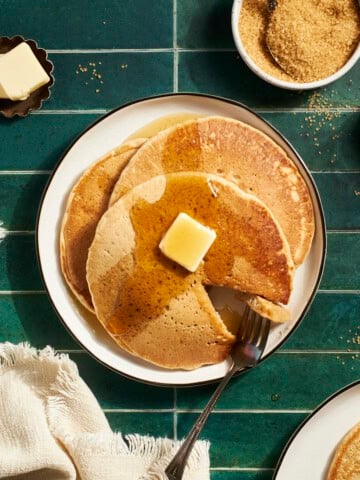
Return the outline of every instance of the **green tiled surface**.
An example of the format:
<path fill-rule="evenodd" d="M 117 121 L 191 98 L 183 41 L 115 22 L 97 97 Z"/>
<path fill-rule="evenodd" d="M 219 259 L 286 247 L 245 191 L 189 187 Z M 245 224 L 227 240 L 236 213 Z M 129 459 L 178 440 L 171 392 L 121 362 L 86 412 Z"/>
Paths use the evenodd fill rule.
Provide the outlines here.
<path fill-rule="evenodd" d="M 298 112 L 294 111 L 290 114 L 287 112 L 278 112 L 264 113 L 263 117 L 284 134 L 303 158 L 310 170 L 315 171 L 349 171 L 354 170 L 359 171 L 360 166 L 359 143 L 359 116 L 358 112 L 349 112 L 331 113 L 331 120 L 327 121 L 325 117 L 329 113 L 320 113 Z"/>
<path fill-rule="evenodd" d="M 25 290 L 32 291 L 37 291 L 43 288 L 37 263 L 35 249 L 35 242 L 34 235 L 11 235 L 6 236 L 0 243 L 0 290 L 11 291 L 21 291 Z"/>
<path fill-rule="evenodd" d="M 177 45 L 182 48 L 235 48 L 232 37 L 230 25 L 231 11 L 233 0 L 180 0 L 177 6 Z"/>
<path fill-rule="evenodd" d="M 272 472 L 271 468 L 267 471 L 252 471 L 248 472 L 240 471 L 215 471 L 217 470 L 211 472 L 211 479 L 214 480 L 272 480 Z"/>
<path fill-rule="evenodd" d="M 7 175 L 0 175 L 0 217 L 3 223 L 3 227 L 10 230 L 33 230 L 35 226 L 36 216 L 39 203 L 44 188 L 50 175 L 44 174 Z"/>
<path fill-rule="evenodd" d="M 230 28 L 231 0 L 160 0 L 156 2 L 141 0 L 111 0 L 88 2 L 84 0 L 35 0 L 0 0 L 0 27 L 3 35 L 20 34 L 37 40 L 48 52 L 55 66 L 56 82 L 50 99 L 41 110 L 23 119 L 10 120 L 0 119 L 0 220 L 7 233 L 0 244 L 0 341 L 28 341 L 38 348 L 50 344 L 60 351 L 68 352 L 104 409 L 112 427 L 126 433 L 140 433 L 181 438 L 187 431 L 214 388 L 210 386 L 185 390 L 153 387 L 134 382 L 109 371 L 81 349 L 57 318 L 44 291 L 36 263 L 34 227 L 37 208 L 44 185 L 62 153 L 81 131 L 110 109 L 144 96 L 175 91 L 188 91 L 215 94 L 241 101 L 253 108 L 283 133 L 299 152 L 313 174 L 324 205 L 328 232 L 328 254 L 320 291 L 301 325 L 277 353 L 244 377 L 234 380 L 220 401 L 204 432 L 204 437 L 211 440 L 212 480 L 270 480 L 282 448 L 294 430 L 316 405 L 340 387 L 360 377 L 360 347 L 355 340 L 360 330 L 360 166 L 359 142 L 360 72 L 359 65 L 337 82 L 317 92 L 293 92 L 280 90 L 264 83 L 248 70 L 234 49 Z"/>
<path fill-rule="evenodd" d="M 159 0 L 152 2 L 145 0 L 124 0 L 120 2 L 116 0 L 95 1 L 81 0 L 37 0 L 33 2 L 26 0 L 0 0 L 0 7 L 2 14 L 0 18 L 0 26 L 1 34 L 10 36 L 20 34 L 26 38 L 32 38 L 37 40 L 43 48 L 52 49 L 67 49 L 160 48 L 171 47 L 173 40 L 173 12 L 169 0 Z"/>
<path fill-rule="evenodd" d="M 342 230 L 345 229 L 360 229 L 360 195 L 356 192 L 360 192 L 360 172 L 358 173 L 317 173 L 313 175 L 317 185 L 321 197 L 326 219 L 326 224 L 328 229 Z"/>
<path fill-rule="evenodd" d="M 28 293 L 14 295 L 6 294 L 0 295 L 0 342 L 9 341 L 13 343 L 17 343 L 27 341 L 37 348 L 42 348 L 50 344 L 55 348 L 65 350 L 78 348 L 78 345 L 62 326 L 45 293 L 35 294 Z"/>
<path fill-rule="evenodd" d="M 307 107 L 312 93 L 285 91 L 265 83 L 249 70 L 236 52 L 208 52 L 179 52 L 179 91 L 204 92 L 229 98 L 242 102 L 251 107 L 263 109 L 294 108 Z M 333 107 L 358 106 L 359 102 L 360 68 L 353 69 L 341 79 L 329 86 L 322 89 L 321 93 L 322 99 L 330 102 Z"/>
<path fill-rule="evenodd" d="M 72 353 L 72 359 L 77 363 L 80 372 L 83 378 L 93 391 L 103 408 L 110 409 L 172 409 L 174 405 L 174 389 L 154 387 L 129 380 L 115 373 L 108 370 L 97 362 L 91 357 L 84 353 Z"/>
<path fill-rule="evenodd" d="M 211 456 L 212 467 L 255 467 L 270 468 L 274 467 L 281 452 L 291 434 L 306 417 L 306 414 L 298 413 L 214 413 L 209 419 L 203 430 L 202 437 L 212 441 Z M 190 428 L 196 418 L 194 413 L 179 413 L 177 417 L 178 437 L 182 438 Z"/>
<path fill-rule="evenodd" d="M 360 327 L 360 295 L 349 293 L 339 293 L 335 295 L 331 293 L 318 293 L 308 313 L 299 327 L 296 331 L 284 345 L 281 350 L 297 349 L 324 350 L 340 350 L 355 349 L 359 350 L 359 346 L 351 342 L 354 334 Z"/>
<path fill-rule="evenodd" d="M 172 91 L 173 81 L 173 53 L 165 52 L 160 53 L 148 51 L 149 52 L 109 53 L 95 53 L 52 54 L 51 58 L 55 65 L 56 80 L 50 99 L 44 105 L 44 109 L 71 109 L 114 108 L 123 103 L 149 96 Z M 96 71 L 95 77 L 92 70 Z"/>
<path fill-rule="evenodd" d="M 217 403 L 216 408 L 220 410 L 247 409 L 284 410 L 293 409 L 313 409 L 335 391 L 340 389 L 343 385 L 357 380 L 360 375 L 360 357 L 356 359 L 355 354 L 344 354 L 322 355 L 318 353 L 300 353 L 296 355 L 284 352 L 275 354 L 253 370 L 247 373 L 233 382 Z M 214 389 L 213 385 L 197 389 L 195 393 L 189 390 L 185 389 L 178 392 L 178 406 L 182 409 L 202 408 Z"/>
<path fill-rule="evenodd" d="M 141 412 L 131 413 L 127 412 L 125 413 L 113 412 L 115 413 L 108 412 L 106 415 L 110 424 L 114 430 L 118 430 L 125 434 L 132 434 L 135 432 L 143 435 L 158 436 L 172 438 L 173 436 L 173 413 L 153 413 Z"/>
<path fill-rule="evenodd" d="M 321 288 L 326 289 L 353 290 L 360 290 L 360 271 L 359 267 L 360 257 L 360 232 L 355 233 L 328 233 L 328 253 L 325 266 L 325 269 L 321 284 Z"/>
<path fill-rule="evenodd" d="M 100 116 L 89 114 L 85 115 L 71 114 L 54 114 L 50 117 L 47 115 L 30 115 L 24 119 L 10 121 L 0 116 L 0 138 L 6 138 L 7 142 L 0 142 L 0 170 L 49 170 L 53 168 L 67 147 L 88 125 L 96 120 Z"/>

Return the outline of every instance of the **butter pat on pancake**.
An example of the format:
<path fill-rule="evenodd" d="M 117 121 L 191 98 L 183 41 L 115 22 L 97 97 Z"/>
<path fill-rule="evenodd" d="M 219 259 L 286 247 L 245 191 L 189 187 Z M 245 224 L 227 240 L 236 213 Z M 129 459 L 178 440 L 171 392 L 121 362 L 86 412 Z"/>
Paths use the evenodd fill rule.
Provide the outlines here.
<path fill-rule="evenodd" d="M 191 272 L 195 272 L 216 238 L 216 233 L 204 225 L 198 222 L 185 213 L 181 212 L 176 218 L 168 230 L 163 237 L 159 245 L 160 250 L 169 258 L 185 268 Z"/>
<path fill-rule="evenodd" d="M 327 480 L 360 480 L 360 424 L 358 424 L 343 438 L 336 451 L 327 476 Z"/>
<path fill-rule="evenodd" d="M 295 164 L 291 161 L 284 150 L 266 135 L 253 127 L 233 119 L 222 117 L 206 117 L 189 121 L 161 132 L 147 142 L 144 146 L 132 159 L 124 170 L 118 182 L 115 186 L 110 201 L 111 205 L 133 187 L 158 175 L 182 171 L 212 173 L 232 181 L 243 190 L 256 196 L 268 206 L 280 224 L 289 243 L 294 262 L 297 266 L 303 262 L 311 246 L 314 230 L 314 219 L 312 203 L 307 187 Z"/>
<path fill-rule="evenodd" d="M 226 358 L 236 337 L 227 329 L 210 301 L 205 286 L 225 286 L 244 292 L 262 295 L 272 301 L 287 303 L 291 292 L 294 267 L 287 241 L 278 223 L 263 202 L 239 189 L 235 184 L 215 175 L 186 172 L 155 177 L 131 190 L 112 206 L 101 218 L 88 256 L 87 267 L 87 280 L 97 316 L 110 334 L 134 354 L 155 364 L 168 368 L 194 369 L 202 365 L 216 363 Z M 196 272 L 191 273 L 164 256 L 158 247 L 161 239 L 181 211 L 216 232 L 216 238 Z"/>
<path fill-rule="evenodd" d="M 146 139 L 139 139 L 130 141 L 111 151 L 85 171 L 70 193 L 60 233 L 60 255 L 62 272 L 71 290 L 81 303 L 90 311 L 94 311 L 86 279 L 86 264 L 88 251 L 93 239 L 98 221 L 106 210 L 113 187 L 126 164 Z"/>

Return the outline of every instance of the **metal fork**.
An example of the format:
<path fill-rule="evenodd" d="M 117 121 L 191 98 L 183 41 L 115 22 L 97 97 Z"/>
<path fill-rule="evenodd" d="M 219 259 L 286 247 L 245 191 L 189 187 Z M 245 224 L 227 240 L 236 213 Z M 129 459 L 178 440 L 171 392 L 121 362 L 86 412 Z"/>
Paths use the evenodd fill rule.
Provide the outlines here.
<path fill-rule="evenodd" d="M 270 328 L 270 320 L 261 317 L 246 306 L 244 313 L 240 322 L 236 343 L 231 351 L 232 363 L 228 371 L 216 389 L 205 408 L 194 425 L 173 459 L 165 470 L 165 472 L 169 480 L 181 480 L 188 458 L 197 439 L 206 421 L 223 391 L 231 378 L 239 371 L 244 371 L 253 367 L 258 363 L 265 348 Z"/>

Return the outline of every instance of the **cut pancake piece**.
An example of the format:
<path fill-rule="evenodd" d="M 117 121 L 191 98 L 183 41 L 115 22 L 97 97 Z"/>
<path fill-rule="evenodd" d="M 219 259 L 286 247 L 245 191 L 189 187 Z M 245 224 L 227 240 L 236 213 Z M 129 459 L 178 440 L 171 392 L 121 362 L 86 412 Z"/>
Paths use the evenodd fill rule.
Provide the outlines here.
<path fill-rule="evenodd" d="M 303 262 L 310 248 L 314 232 L 314 219 L 312 203 L 307 187 L 295 164 L 291 161 L 284 150 L 266 135 L 253 127 L 233 119 L 222 117 L 206 117 L 189 121 L 161 132 L 147 142 L 144 146 L 132 159 L 122 173 L 110 199 L 110 205 L 136 185 L 158 175 L 182 171 L 207 172 L 221 176 L 233 182 L 246 192 L 254 194 L 268 206 L 280 224 L 288 241 L 295 265 Z"/>
<path fill-rule="evenodd" d="M 79 301 L 90 311 L 94 312 L 86 278 L 86 264 L 88 251 L 93 239 L 98 221 L 106 210 L 113 187 L 126 164 L 138 149 L 148 139 L 138 139 L 130 141 L 111 151 L 85 171 L 70 193 L 60 233 L 60 256 L 62 272 L 70 288 Z"/>
<path fill-rule="evenodd" d="M 287 303 L 291 291 L 294 268 L 287 240 L 269 209 L 257 198 L 244 192 L 231 182 L 215 175 L 186 172 L 155 177 L 131 190 L 112 206 L 101 218 L 88 256 L 87 269 L 87 280 L 97 316 L 111 335 L 136 355 L 158 365 L 168 368 L 193 369 L 205 364 L 213 364 L 225 359 L 236 337 L 227 330 L 209 298 L 204 286 L 217 285 L 261 295 L 275 302 Z M 163 255 L 159 248 L 160 241 L 180 212 L 186 213 L 199 222 L 216 231 L 216 239 L 196 272 L 192 274 Z"/>
<path fill-rule="evenodd" d="M 327 476 L 327 480 L 360 480 L 360 424 L 357 424 L 343 439 L 337 448 Z"/>
<path fill-rule="evenodd" d="M 272 321 L 278 323 L 284 323 L 290 319 L 290 311 L 286 307 L 274 303 L 269 301 L 262 297 L 255 295 L 244 293 L 239 292 L 236 297 L 241 300 L 245 303 L 253 310 L 261 316 L 267 318 Z"/>

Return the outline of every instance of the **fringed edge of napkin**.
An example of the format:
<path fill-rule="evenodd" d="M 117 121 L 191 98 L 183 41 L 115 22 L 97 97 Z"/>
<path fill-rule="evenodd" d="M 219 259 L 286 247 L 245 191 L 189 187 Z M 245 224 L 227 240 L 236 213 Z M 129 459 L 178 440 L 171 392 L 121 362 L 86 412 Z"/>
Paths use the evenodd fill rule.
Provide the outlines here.
<path fill-rule="evenodd" d="M 9 342 L 0 343 L 0 367 L 11 368 L 17 365 L 26 364 L 30 361 L 44 361 L 53 363 L 58 367 L 62 368 L 66 367 L 65 370 L 78 375 L 78 371 L 75 363 L 71 360 L 69 358 L 68 354 L 63 354 L 55 352 L 53 348 L 49 346 L 42 349 L 38 349 L 32 346 L 27 342 L 22 342 L 18 344 L 13 344 Z"/>
<path fill-rule="evenodd" d="M 71 360 L 67 354 L 56 353 L 52 347 L 48 346 L 43 349 L 37 349 L 33 347 L 27 342 L 20 343 L 15 345 L 9 342 L 0 344 L 0 374 L 15 367 L 21 368 L 22 364 L 28 366 L 32 363 L 36 364 L 46 362 L 47 366 L 54 365 L 54 380 L 51 385 L 51 393 L 55 395 L 59 394 L 66 397 L 72 397 L 74 392 L 72 388 L 77 379 L 80 378 L 76 364 Z M 47 388 L 46 395 L 50 394 Z"/>
<path fill-rule="evenodd" d="M 77 435 L 68 435 L 59 428 L 61 441 L 72 454 L 77 451 L 86 457 L 123 457 L 137 459 L 141 458 L 144 463 L 145 472 L 138 480 L 166 480 L 164 470 L 176 453 L 182 442 L 164 438 L 157 438 L 135 434 L 124 436 L 120 433 L 81 433 Z M 40 350 L 30 346 L 27 342 L 15 345 L 8 342 L 0 344 L 0 375 L 10 369 L 15 368 L 21 370 L 22 365 L 28 368 L 30 364 L 34 364 L 34 373 L 39 363 L 43 362 L 54 367 L 54 377 L 50 387 L 51 391 L 49 397 L 49 388 L 41 392 L 41 385 L 37 386 L 38 393 L 46 395 L 49 408 L 47 414 L 54 420 L 53 416 L 56 411 L 61 413 L 64 397 L 73 398 L 76 394 L 79 380 L 81 381 L 76 364 L 65 354 L 56 353 L 50 346 Z M 208 478 L 209 466 L 209 451 L 210 443 L 206 441 L 197 441 L 189 458 L 184 478 L 191 478 L 187 475 L 199 474 L 199 478 Z"/>
<path fill-rule="evenodd" d="M 201 440 L 196 442 L 189 457 L 184 474 L 184 478 L 188 478 L 186 473 L 190 471 L 192 475 L 199 474 L 199 478 L 208 478 L 210 465 L 209 454 L 210 442 L 208 441 Z M 143 480 L 153 480 L 157 478 L 167 480 L 167 476 L 164 475 L 164 471 L 184 441 L 177 441 L 165 439 L 158 439 L 161 440 L 167 440 L 168 444 L 162 445 L 164 449 L 163 455 L 150 466 L 148 473 Z"/>
<path fill-rule="evenodd" d="M 144 463 L 146 473 L 141 476 L 139 480 L 147 480 L 168 479 L 163 472 L 181 445 L 183 441 L 176 441 L 166 438 L 156 438 L 149 436 L 143 436 L 136 434 L 127 435 L 123 436 L 121 433 L 103 434 L 97 434 L 85 433 L 76 437 L 66 436 L 65 443 L 72 452 L 80 451 L 84 457 L 125 457 L 129 460 L 132 456 L 135 462 L 141 459 Z M 197 473 L 203 473 L 203 475 L 208 475 L 209 469 L 209 453 L 210 443 L 207 441 L 197 441 L 189 458 L 185 472 L 185 479 L 187 469 L 194 475 Z"/>

